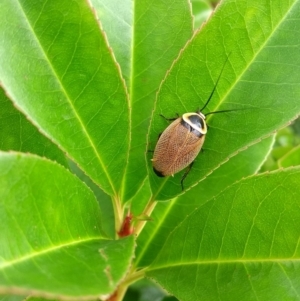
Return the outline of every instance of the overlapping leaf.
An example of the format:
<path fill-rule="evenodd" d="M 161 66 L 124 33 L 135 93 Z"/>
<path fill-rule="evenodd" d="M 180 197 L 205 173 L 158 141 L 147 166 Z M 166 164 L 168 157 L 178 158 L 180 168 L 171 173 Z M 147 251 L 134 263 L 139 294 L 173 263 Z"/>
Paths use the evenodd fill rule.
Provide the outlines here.
<path fill-rule="evenodd" d="M 125 79 L 129 88 L 130 85 L 130 79 L 132 63 L 131 58 L 132 29 L 133 9 L 133 1 L 129 0 L 91 0 L 91 2 L 96 11 L 99 20 L 108 38 L 108 41 L 112 48 L 117 60 L 121 67 L 122 74 Z"/>
<path fill-rule="evenodd" d="M 67 167 L 67 161 L 62 151 L 48 139 L 40 133 L 38 131 L 19 111 L 14 108 L 12 103 L 6 96 L 2 88 L 0 94 L 0 149 L 4 151 L 12 150 L 32 153 L 49 158 Z"/>
<path fill-rule="evenodd" d="M 192 9 L 194 17 L 194 26 L 195 28 L 199 28 L 207 19 L 212 12 L 212 6 L 209 0 L 191 0 Z"/>
<path fill-rule="evenodd" d="M 129 139 L 129 114 L 127 98 L 124 84 L 120 76 L 119 70 L 107 45 L 94 14 L 86 1 L 82 0 L 76 1 L 60 0 L 48 1 L 4 0 L 0 12 L 0 79 L 5 90 L 20 110 L 26 114 L 41 131 L 58 144 L 78 163 L 85 172 L 109 194 L 117 194 L 120 188 L 128 153 Z"/>
<path fill-rule="evenodd" d="M 184 183 L 186 188 L 202 180 L 222 163 L 242 149 L 249 146 L 261 137 L 269 135 L 275 130 L 283 126 L 298 115 L 300 111 L 300 84 L 298 78 L 300 70 L 300 54 L 298 41 L 300 18 L 300 0 L 288 1 L 282 0 L 270 1 L 253 0 L 250 7 L 248 1 L 241 0 L 237 1 L 230 0 L 223 2 L 208 23 L 197 33 L 184 50 L 164 82 L 159 92 L 150 132 L 149 143 L 154 146 L 158 135 L 165 129 L 168 124 L 159 114 L 170 117 L 187 112 L 192 112 L 202 107 L 212 90 L 223 66 L 226 62 L 225 68 L 213 98 L 204 113 L 218 110 L 231 109 L 248 109 L 246 110 L 208 116 L 207 121 L 209 128 L 204 147 L 206 151 L 197 158 L 191 172 Z M 160 179 L 151 172 L 150 177 L 152 189 L 158 201 L 169 199 L 181 193 L 180 179 L 182 172 L 172 177 Z M 151 153 L 148 161 L 150 166 Z"/>
<path fill-rule="evenodd" d="M 300 268 L 299 261 L 300 255 L 299 242 L 300 214 L 299 210 L 300 200 L 299 184 L 300 180 L 300 168 L 295 168 L 248 178 L 233 185 L 212 200 L 201 206 L 176 227 L 165 242 L 160 255 L 147 274 L 156 280 L 168 291 L 183 301 L 196 300 L 225 300 L 274 300 L 275 295 L 277 300 L 298 300 L 300 295 Z"/>
<path fill-rule="evenodd" d="M 24 298 L 25 300 L 25 298 L 21 296 L 11 295 L 1 295 L 0 298 L 1 301 L 22 301 Z"/>
<path fill-rule="evenodd" d="M 155 94 L 164 76 L 171 64 L 192 34 L 192 18 L 188 1 L 176 0 L 171 2 L 165 1 L 138 0 L 134 2 L 133 33 L 133 43 L 131 57 L 132 64 L 131 73 L 130 93 L 132 126 L 132 137 L 128 167 L 126 171 L 126 178 L 124 184 L 124 200 L 127 200 L 134 195 L 143 183 L 147 175 L 147 171 L 145 162 L 146 142 L 146 137 L 155 98 Z"/>
<path fill-rule="evenodd" d="M 38 296 L 74 298 L 95 298 L 112 293 L 119 282 L 125 275 L 133 255 L 133 237 L 116 241 L 106 240 L 101 228 L 101 214 L 93 193 L 81 181 L 59 165 L 32 155 L 0 153 L 0 215 L 2 224 L 0 239 L 0 292 L 9 294 L 33 294 Z"/>
<path fill-rule="evenodd" d="M 194 188 L 183 195 L 168 202 L 159 202 L 156 206 L 154 211 L 151 217 L 153 220 L 147 223 L 138 239 L 136 265 L 143 267 L 150 265 L 154 260 L 163 246 L 163 243 L 176 226 L 197 208 L 212 198 L 220 193 L 228 186 L 244 177 L 254 174 L 260 167 L 265 158 L 271 149 L 274 141 L 274 137 L 270 137 L 250 147 L 246 150 L 233 157 L 227 162 L 201 182 Z"/>
<path fill-rule="evenodd" d="M 287 167 L 300 165 L 300 146 L 298 146 L 294 148 L 286 154 L 278 161 L 278 165 L 281 167 Z"/>

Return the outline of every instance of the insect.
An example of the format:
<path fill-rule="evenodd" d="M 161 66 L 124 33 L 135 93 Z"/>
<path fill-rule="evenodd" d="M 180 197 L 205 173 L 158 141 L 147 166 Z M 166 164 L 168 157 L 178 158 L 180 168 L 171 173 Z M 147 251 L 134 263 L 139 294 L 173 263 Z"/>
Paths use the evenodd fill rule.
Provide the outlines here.
<path fill-rule="evenodd" d="M 183 114 L 181 117 L 171 118 L 170 119 L 166 118 L 162 115 L 166 120 L 173 121 L 163 132 L 159 137 L 158 141 L 155 148 L 152 161 L 153 169 L 157 176 L 161 177 L 172 176 L 187 167 L 188 167 L 181 179 L 181 186 L 184 191 L 183 182 L 191 169 L 195 159 L 199 153 L 205 140 L 206 135 L 208 130 L 205 119 L 207 115 L 218 113 L 234 111 L 244 109 L 224 110 L 210 112 L 204 115 L 202 112 L 206 107 L 210 101 L 214 93 L 228 58 L 227 57 L 214 87 L 208 99 L 203 107 L 196 112 Z"/>
<path fill-rule="evenodd" d="M 133 234 L 134 230 L 132 224 L 133 216 L 129 211 L 127 215 L 126 215 L 120 230 L 118 232 L 119 237 L 125 237 L 130 235 Z"/>

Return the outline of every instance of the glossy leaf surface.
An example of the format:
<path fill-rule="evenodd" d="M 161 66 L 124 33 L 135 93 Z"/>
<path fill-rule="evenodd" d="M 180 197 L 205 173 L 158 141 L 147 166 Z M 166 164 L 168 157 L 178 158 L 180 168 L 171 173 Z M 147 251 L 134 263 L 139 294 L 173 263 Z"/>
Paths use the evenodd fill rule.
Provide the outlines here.
<path fill-rule="evenodd" d="M 129 164 L 126 172 L 126 176 L 123 194 L 126 201 L 134 195 L 136 191 L 140 189 L 147 175 L 146 162 L 145 164 L 146 140 L 147 132 L 154 103 L 156 93 L 162 80 L 172 63 L 193 33 L 192 22 L 192 17 L 188 1 L 184 0 L 167 1 L 138 0 L 134 1 L 133 34 L 133 43 L 131 56 L 132 64 L 130 90 L 131 113 L 132 129 L 132 136 L 129 160 Z"/>
<path fill-rule="evenodd" d="M 274 296 L 279 300 L 298 300 L 300 293 L 299 276 L 300 269 L 299 260 L 300 256 L 299 241 L 300 213 L 298 209 L 300 204 L 300 169 L 296 168 L 283 171 L 264 174 L 243 180 L 231 186 L 218 196 L 198 208 L 170 233 L 157 259 L 153 264 L 147 275 L 157 281 L 169 292 L 173 294 L 182 301 L 203 300 L 274 300 Z"/>
<path fill-rule="evenodd" d="M 221 193 L 226 187 L 243 178 L 257 172 L 271 149 L 274 141 L 274 137 L 270 137 L 250 147 L 246 150 L 233 157 L 227 162 L 192 189 L 185 194 L 168 202 L 159 202 L 156 206 L 152 216 L 151 214 L 152 221 L 148 222 L 138 238 L 136 265 L 140 266 L 149 266 L 155 259 L 163 246 L 163 243 L 176 226 L 197 208 L 215 196 Z"/>
<path fill-rule="evenodd" d="M 298 40 L 300 24 L 300 1 L 290 1 L 282 0 L 270 1 L 253 0 L 250 7 L 248 1 L 241 0 L 237 1 L 229 0 L 223 2 L 201 31 L 196 34 L 181 54 L 163 83 L 157 97 L 156 108 L 153 114 L 149 139 L 150 146 L 154 148 L 158 135 L 167 127 L 168 123 L 158 115 L 162 114 L 169 118 L 202 108 L 211 93 L 223 66 L 225 65 L 220 81 L 209 105 L 205 108 L 204 113 L 220 110 L 243 109 L 248 110 L 212 115 L 207 118 L 209 128 L 203 148 L 207 151 L 198 156 L 191 172 L 185 182 L 187 188 L 202 180 L 216 169 L 230 157 L 234 155 L 242 149 L 252 144 L 260 138 L 269 135 L 275 130 L 282 127 L 299 114 L 300 110 L 300 84 L 298 79 L 300 70 L 300 54 Z M 151 154 L 148 155 L 150 180 L 155 199 L 166 200 L 176 196 L 181 193 L 180 181 L 183 171 L 172 177 L 159 179 L 151 170 Z"/>
<path fill-rule="evenodd" d="M 78 1 L 58 0 L 50 1 L 39 0 L 34 2 L 23 0 L 4 0 L 0 12 L 0 78 L 6 92 L 20 110 L 45 134 L 67 152 L 72 159 L 97 183 L 109 194 L 116 194 L 120 188 L 128 153 L 129 139 L 129 114 L 127 97 L 124 83 L 120 76 L 119 70 L 108 47 L 95 17 L 87 1 Z"/>
<path fill-rule="evenodd" d="M 8 293 L 29 294 L 52 297 L 59 296 L 80 298 L 85 297 L 94 298 L 112 293 L 119 282 L 125 275 L 133 255 L 133 241 L 132 237 L 117 241 L 107 240 L 103 234 L 101 223 L 101 217 L 97 201 L 89 188 L 64 168 L 53 162 L 35 156 L 15 153 L 8 154 L 0 152 L 0 214 L 2 225 L 0 240 L 0 293 Z"/>
<path fill-rule="evenodd" d="M 146 136 L 156 92 L 162 80 L 171 64 L 192 34 L 192 17 L 188 1 L 184 0 L 152 2 L 143 0 L 129 1 L 112 1 L 92 0 L 93 3 L 106 35 L 120 65 L 130 93 L 132 130 L 130 156 L 124 184 L 123 198 L 125 202 L 135 195 L 142 187 L 147 175 L 145 162 L 146 142 Z"/>

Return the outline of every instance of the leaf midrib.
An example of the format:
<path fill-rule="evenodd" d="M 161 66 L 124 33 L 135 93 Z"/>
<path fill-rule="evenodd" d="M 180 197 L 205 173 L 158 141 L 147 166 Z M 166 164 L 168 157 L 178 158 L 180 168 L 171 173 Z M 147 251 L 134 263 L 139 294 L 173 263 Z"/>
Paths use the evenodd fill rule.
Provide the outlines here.
<path fill-rule="evenodd" d="M 273 29 L 269 36 L 265 40 L 249 62 L 244 69 L 232 84 L 225 94 L 221 97 L 220 97 L 218 105 L 214 109 L 213 111 L 217 111 L 220 106 L 224 101 L 246 72 L 248 70 L 252 63 L 257 57 L 274 34 L 292 10 L 294 5 L 296 5 L 297 1 L 298 0 L 294 0 L 293 4 L 290 7 L 286 12 L 282 18 L 275 27 L 272 27 Z M 228 155 L 224 161 L 220 162 L 217 167 L 212 169 L 209 173 L 205 175 L 185 190 L 186 191 L 190 190 L 191 188 L 195 186 L 223 164 L 227 162 L 229 158 L 230 158 L 244 149 L 256 143 L 252 141 L 238 149 Z M 163 181 L 154 194 L 154 199 L 158 195 L 165 185 L 167 181 Z M 193 38 L 185 45 L 184 49 L 188 47 L 201 32 L 202 31 L 198 30 L 197 34 L 193 36 Z M 292 120 L 296 119 L 299 114 L 297 113 Z M 184 193 L 180 193 L 174 197 L 178 197 Z M 161 88 L 161 84 L 159 90 L 157 94 L 159 94 Z M 214 116 L 209 116 L 207 120 L 213 117 Z M 168 76 L 162 81 L 165 81 Z M 156 106 L 157 97 L 155 104 Z M 261 137 L 256 140 L 258 141 Z M 178 57 L 176 60 L 180 59 Z"/>
<path fill-rule="evenodd" d="M 0 271 L 4 268 L 10 267 L 34 258 L 42 256 L 48 253 L 54 252 L 61 249 L 66 248 L 84 243 L 94 241 L 98 241 L 100 240 L 107 241 L 109 240 L 99 237 L 89 237 L 85 239 L 76 240 L 71 242 L 67 242 L 54 246 L 48 247 L 39 251 L 35 251 L 29 254 L 26 254 L 16 259 L 5 261 L 2 264 L 0 261 Z"/>
<path fill-rule="evenodd" d="M 224 264 L 228 265 L 229 264 L 234 264 L 238 263 L 242 264 L 265 263 L 285 263 L 296 262 L 300 262 L 300 257 L 298 258 L 288 257 L 284 257 L 282 258 L 271 258 L 265 259 L 267 258 L 249 259 L 241 259 L 219 260 L 221 259 L 215 260 L 199 261 L 198 259 L 194 261 L 188 262 L 190 261 L 182 262 L 175 262 L 171 264 L 168 263 L 164 265 L 162 265 L 151 267 L 147 269 L 147 272 L 152 271 L 177 267 L 189 266 L 198 265 L 210 265 L 214 264 L 219 265 Z"/>
<path fill-rule="evenodd" d="M 264 47 L 269 41 L 280 26 L 292 10 L 294 5 L 296 4 L 298 0 L 294 0 L 294 2 L 286 12 L 286 13 L 274 28 L 273 26 L 272 29 L 273 29 L 268 37 L 267 37 L 253 57 L 245 67 L 244 69 L 236 79 L 231 86 L 226 92 L 220 99 L 219 104 L 215 107 L 213 111 L 217 111 L 220 106 L 224 101 L 233 89 L 241 80 L 241 79 L 246 72 L 254 61 L 265 47 Z M 212 115 L 207 118 L 207 120 L 208 120 L 214 116 Z"/>
<path fill-rule="evenodd" d="M 152 232 L 151 233 L 146 242 L 143 246 L 142 250 L 137 256 L 135 263 L 137 265 L 141 260 L 148 249 L 149 246 L 155 237 L 155 236 L 160 229 L 160 226 L 163 225 L 164 222 L 168 214 L 176 203 L 177 199 L 178 198 L 176 198 L 169 202 L 169 204 L 167 208 L 166 208 L 164 213 L 162 217 L 161 216 L 159 221 L 157 221 L 156 226 Z"/>

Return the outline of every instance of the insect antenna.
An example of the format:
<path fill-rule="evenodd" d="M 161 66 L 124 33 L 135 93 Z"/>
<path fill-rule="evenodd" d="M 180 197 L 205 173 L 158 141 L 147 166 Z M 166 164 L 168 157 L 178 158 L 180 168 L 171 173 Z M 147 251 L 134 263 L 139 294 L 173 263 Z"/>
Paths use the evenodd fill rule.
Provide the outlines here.
<path fill-rule="evenodd" d="M 227 112 L 238 111 L 246 110 L 250 110 L 250 108 L 241 108 L 239 109 L 233 109 L 223 110 L 210 112 L 205 114 L 205 116 L 212 114 L 221 113 Z"/>
<path fill-rule="evenodd" d="M 202 109 L 199 110 L 200 112 L 204 110 L 210 101 L 215 91 L 219 81 L 224 70 L 226 64 L 231 54 L 232 53 L 230 53 L 227 58 L 224 64 L 223 65 L 223 66 L 217 80 L 215 85 L 208 99 L 205 104 L 202 108 Z"/>

